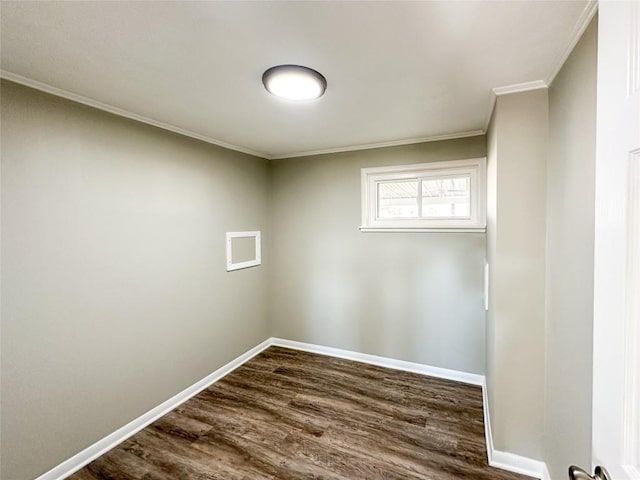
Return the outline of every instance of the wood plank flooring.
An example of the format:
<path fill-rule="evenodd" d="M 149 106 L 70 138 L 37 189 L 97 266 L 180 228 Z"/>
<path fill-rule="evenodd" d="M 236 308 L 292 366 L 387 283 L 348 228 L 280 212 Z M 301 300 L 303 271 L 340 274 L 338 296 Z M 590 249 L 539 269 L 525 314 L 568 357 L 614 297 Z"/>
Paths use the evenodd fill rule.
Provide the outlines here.
<path fill-rule="evenodd" d="M 481 389 L 474 386 L 278 347 L 271 347 L 210 387 L 71 476 L 70 480 L 183 480 L 326 479 L 330 480 L 361 479 L 371 480 L 412 479 L 435 480 L 467 479 L 480 480 L 532 480 L 527 477 L 488 467 L 486 458 Z"/>

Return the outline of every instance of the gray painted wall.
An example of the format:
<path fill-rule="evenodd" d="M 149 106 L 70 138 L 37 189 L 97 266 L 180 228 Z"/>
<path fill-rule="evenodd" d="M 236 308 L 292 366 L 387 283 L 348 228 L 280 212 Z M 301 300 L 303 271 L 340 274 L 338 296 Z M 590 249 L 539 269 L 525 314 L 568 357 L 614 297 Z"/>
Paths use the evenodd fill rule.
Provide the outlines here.
<path fill-rule="evenodd" d="M 361 233 L 358 229 L 361 218 L 360 168 L 365 167 L 484 157 L 486 152 L 485 137 L 479 137 L 277 161 L 273 162 L 270 255 L 272 262 L 269 302 L 273 333 L 280 337 L 475 373 L 484 373 L 485 328 L 483 286 L 485 235 L 468 233 Z"/>
<path fill-rule="evenodd" d="M 547 186 L 547 294 L 545 435 L 546 459 L 552 478 L 565 478 L 568 465 L 573 464 L 589 467 L 591 463 L 593 273 L 595 182 L 596 77 L 597 57 L 597 17 L 587 30 L 549 89 L 549 152 Z"/>
<path fill-rule="evenodd" d="M 33 478 L 188 386 L 271 335 L 476 373 L 486 372 L 495 448 L 547 461 L 554 479 L 564 477 L 568 463 L 590 464 L 592 267 L 596 25 L 594 20 L 549 90 L 498 97 L 487 138 L 480 137 L 279 161 L 270 163 L 143 125 L 2 81 L 2 364 L 1 477 L 8 480 Z M 360 233 L 360 168 L 479 157 L 488 155 L 488 231 L 483 234 L 416 234 Z M 225 273 L 224 231 L 263 230 L 263 267 Z M 482 276 L 485 251 L 491 267 L 490 308 L 485 328 Z"/>
<path fill-rule="evenodd" d="M 496 327 L 495 323 L 496 297 L 496 279 L 494 270 L 496 266 L 496 254 L 497 250 L 496 239 L 497 227 L 496 223 L 497 217 L 497 154 L 496 109 L 494 108 L 486 134 L 487 142 L 487 217 L 486 240 L 486 261 L 489 267 L 488 308 L 486 315 L 486 329 L 485 378 L 488 401 L 489 421 L 497 416 L 495 411 L 494 392 L 496 392 L 496 374 L 497 370 L 495 344 L 496 346 Z"/>
<path fill-rule="evenodd" d="M 489 193 L 489 236 L 487 257 L 490 262 L 490 303 L 487 318 L 488 348 L 487 380 L 494 445 L 496 449 L 542 460 L 544 456 L 543 434 L 544 416 L 545 233 L 546 227 L 546 170 L 548 135 L 548 99 L 546 89 L 500 96 L 497 99 L 488 139 L 489 185 L 493 191 Z"/>
<path fill-rule="evenodd" d="M 225 231 L 267 229 L 268 162 L 163 131 L 3 81 L 2 86 L 2 428 L 2 479 L 21 480 L 35 477 L 184 389 L 268 337 L 265 266 L 229 273 L 225 271 Z"/>

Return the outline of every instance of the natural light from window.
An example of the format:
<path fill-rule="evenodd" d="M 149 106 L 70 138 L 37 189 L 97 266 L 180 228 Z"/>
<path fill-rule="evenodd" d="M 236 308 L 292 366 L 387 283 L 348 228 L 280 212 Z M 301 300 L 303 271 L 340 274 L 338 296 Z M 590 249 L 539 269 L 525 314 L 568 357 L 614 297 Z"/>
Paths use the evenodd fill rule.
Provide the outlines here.
<path fill-rule="evenodd" d="M 362 224 L 360 229 L 364 231 L 392 230 L 431 231 L 441 230 L 464 231 L 476 231 L 484 229 L 486 220 L 485 205 L 485 181 L 486 159 L 438 162 L 412 165 L 362 168 Z"/>
<path fill-rule="evenodd" d="M 429 180 L 422 180 L 422 217 L 429 218 L 464 218 L 470 216 L 470 176 L 457 177 Z"/>

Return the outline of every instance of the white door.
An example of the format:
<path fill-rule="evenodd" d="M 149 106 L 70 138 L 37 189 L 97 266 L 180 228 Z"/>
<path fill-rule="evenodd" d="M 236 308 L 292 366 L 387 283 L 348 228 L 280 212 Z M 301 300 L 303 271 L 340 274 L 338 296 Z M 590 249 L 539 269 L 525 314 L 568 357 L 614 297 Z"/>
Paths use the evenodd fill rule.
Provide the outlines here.
<path fill-rule="evenodd" d="M 599 7 L 596 172 L 594 322 L 593 421 L 593 464 L 605 466 L 614 480 L 640 480 L 640 1 L 601 1 Z"/>

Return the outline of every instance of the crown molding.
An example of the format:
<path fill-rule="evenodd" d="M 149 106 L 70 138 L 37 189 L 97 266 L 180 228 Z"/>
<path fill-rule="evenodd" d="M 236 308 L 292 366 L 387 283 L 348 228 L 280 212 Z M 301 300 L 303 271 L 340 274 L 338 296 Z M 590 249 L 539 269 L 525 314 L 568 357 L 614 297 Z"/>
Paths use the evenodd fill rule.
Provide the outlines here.
<path fill-rule="evenodd" d="M 547 85 L 551 85 L 553 81 L 572 52 L 596 13 L 598 9 L 598 0 L 589 0 L 585 6 L 575 25 L 572 33 L 570 42 L 562 53 L 555 62 L 555 66 L 546 80 Z"/>
<path fill-rule="evenodd" d="M 492 89 L 493 94 L 497 96 L 515 93 L 530 91 L 540 89 L 548 88 L 548 84 L 543 80 L 537 80 L 535 81 L 527 82 L 509 85 L 498 87 Z"/>
<path fill-rule="evenodd" d="M 463 138 L 484 135 L 486 130 L 474 130 L 470 131 L 432 136 L 393 141 L 365 144 L 360 144 L 352 146 L 313 150 L 311 151 L 305 151 L 279 155 L 273 155 L 267 158 L 274 160 L 295 158 L 309 156 L 356 151 L 381 148 L 399 146 L 438 141 Z"/>
<path fill-rule="evenodd" d="M 32 88 L 85 105 L 123 117 L 127 118 L 172 132 L 231 150 L 262 158 L 269 159 L 270 157 L 263 153 L 232 144 L 204 135 L 200 134 L 169 124 L 152 119 L 78 94 L 62 89 L 4 70 L 0 70 L 0 77 L 7 80 Z"/>
<path fill-rule="evenodd" d="M 549 87 L 559 72 L 591 21 L 598 9 L 598 0 L 589 0 L 585 6 L 576 23 L 572 33 L 570 42 L 555 63 L 555 66 L 551 73 L 546 80 L 540 80 L 504 86 L 493 88 L 490 96 L 488 114 L 485 120 L 484 126 L 484 131 L 488 130 L 495 105 L 497 96 L 545 88 Z"/>
<path fill-rule="evenodd" d="M 583 10 L 574 27 L 570 42 L 556 62 L 553 70 L 547 79 L 504 86 L 493 88 L 484 129 L 448 134 L 393 141 L 305 151 L 274 155 L 256 151 L 162 122 L 62 89 L 4 70 L 0 70 L 0 77 L 50 94 L 64 98 L 117 115 L 228 149 L 270 160 L 285 159 L 335 153 L 390 147 L 484 135 L 488 128 L 497 96 L 546 88 L 552 83 L 599 8 L 597 0 L 589 0 Z"/>
<path fill-rule="evenodd" d="M 492 93 L 490 97 L 490 107 L 489 107 L 484 130 L 487 131 L 495 106 L 497 96 L 528 91 L 539 89 L 548 88 L 551 84 L 559 72 L 593 18 L 598 8 L 598 0 L 589 0 L 585 6 L 576 23 L 572 33 L 570 42 L 555 63 L 555 66 L 551 73 L 546 80 L 540 80 L 498 87 L 492 89 Z"/>
<path fill-rule="evenodd" d="M 290 158 L 380 148 L 469 137 L 483 135 L 485 131 L 479 130 L 402 140 L 342 147 L 296 152 L 278 155 L 272 155 L 225 142 L 214 138 L 146 117 L 112 105 L 108 104 L 16 74 L 6 70 L 0 70 L 0 77 L 7 80 L 85 105 L 120 116 L 199 140 L 231 150 L 270 160 Z"/>
<path fill-rule="evenodd" d="M 492 88 L 490 96 L 488 113 L 484 125 L 484 130 L 488 131 L 491 119 L 496 102 L 498 96 L 535 90 L 548 88 L 548 83 L 540 79 L 535 81 L 527 82 Z"/>

